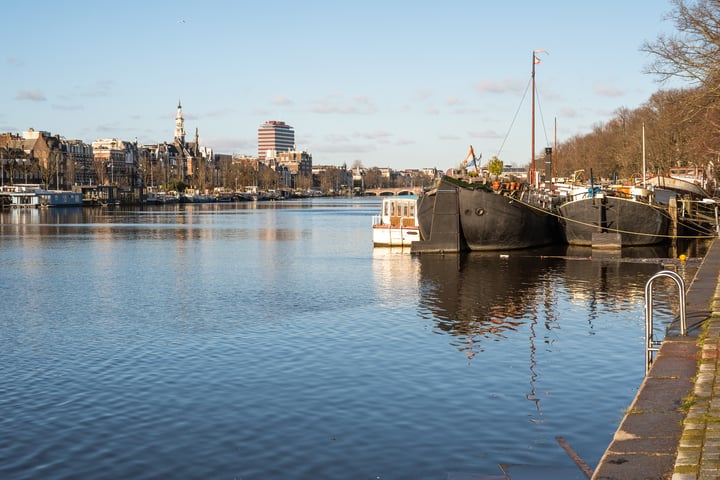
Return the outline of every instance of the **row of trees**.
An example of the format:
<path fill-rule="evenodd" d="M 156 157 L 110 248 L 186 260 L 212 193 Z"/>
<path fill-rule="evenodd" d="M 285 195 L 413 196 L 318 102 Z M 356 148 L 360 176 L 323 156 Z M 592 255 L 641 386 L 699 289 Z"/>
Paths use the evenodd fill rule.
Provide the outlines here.
<path fill-rule="evenodd" d="M 557 146 L 558 175 L 567 175 L 578 169 L 593 170 L 594 175 L 608 178 L 615 174 L 621 177 L 636 177 L 640 175 L 642 163 L 642 136 L 645 131 L 645 155 L 648 172 L 661 173 L 674 166 L 717 166 L 720 160 L 720 136 L 717 131 L 720 126 L 720 2 L 716 0 L 672 0 L 673 9 L 668 16 L 674 23 L 677 31 L 674 35 L 661 35 L 654 41 L 645 43 L 640 49 L 653 57 L 652 63 L 646 67 L 645 72 L 657 76 L 661 83 L 671 79 L 680 79 L 687 82 L 687 88 L 661 90 L 652 95 L 645 104 L 634 110 L 619 108 L 608 122 L 597 124 L 589 134 L 574 137 Z"/>

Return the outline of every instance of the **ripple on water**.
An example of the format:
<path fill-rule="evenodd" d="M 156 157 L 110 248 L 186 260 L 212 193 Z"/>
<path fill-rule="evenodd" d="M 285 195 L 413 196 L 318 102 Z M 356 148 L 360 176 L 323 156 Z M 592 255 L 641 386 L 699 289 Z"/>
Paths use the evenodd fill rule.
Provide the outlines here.
<path fill-rule="evenodd" d="M 497 463 L 570 464 L 554 437 L 562 435 L 590 465 L 600 458 L 643 375 L 643 285 L 657 267 L 512 255 L 503 263 L 495 256 L 441 257 L 373 253 L 366 227 L 377 206 L 344 209 L 341 202 L 313 217 L 312 209 L 248 211 L 129 213 L 54 232 L 51 239 L 37 234 L 20 242 L 18 231 L 0 230 L 0 282 L 6 315 L 0 317 L 3 386 L 0 405 L 0 449 L 0 478 L 390 478 L 397 479 L 444 478 L 450 470 L 497 474 Z M 7 290 L 9 285 L 33 285 L 32 289 Z M 660 307 L 658 316 L 671 316 L 672 308 Z M 100 223 L 116 221 L 112 230 Z"/>

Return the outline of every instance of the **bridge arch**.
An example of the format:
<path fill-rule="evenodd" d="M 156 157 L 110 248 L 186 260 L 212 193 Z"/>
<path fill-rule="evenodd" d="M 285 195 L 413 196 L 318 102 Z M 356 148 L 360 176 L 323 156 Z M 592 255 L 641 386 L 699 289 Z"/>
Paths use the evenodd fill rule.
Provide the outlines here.
<path fill-rule="evenodd" d="M 399 187 L 395 188 L 389 188 L 367 189 L 363 192 L 365 196 L 376 196 L 409 195 L 418 195 L 423 192 L 423 187 Z"/>

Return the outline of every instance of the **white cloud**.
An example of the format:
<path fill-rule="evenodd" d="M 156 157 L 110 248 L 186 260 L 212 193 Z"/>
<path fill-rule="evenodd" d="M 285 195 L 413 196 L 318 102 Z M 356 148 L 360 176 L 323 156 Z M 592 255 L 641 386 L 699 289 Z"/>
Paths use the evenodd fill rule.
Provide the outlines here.
<path fill-rule="evenodd" d="M 383 131 L 376 131 L 372 132 L 355 132 L 352 137 L 372 140 L 385 139 L 392 136 L 393 134 L 389 132 Z"/>
<path fill-rule="evenodd" d="M 276 95 L 272 100 L 272 104 L 277 105 L 293 105 L 293 102 L 287 97 L 280 95 Z"/>
<path fill-rule="evenodd" d="M 52 104 L 51 107 L 56 110 L 65 111 L 79 111 L 84 109 L 85 108 L 81 105 L 63 104 Z"/>
<path fill-rule="evenodd" d="M 495 94 L 514 93 L 522 91 L 525 85 L 516 80 L 505 80 L 487 80 L 478 82 L 474 88 L 479 93 L 491 93 Z"/>
<path fill-rule="evenodd" d="M 377 110 L 368 97 L 362 96 L 356 96 L 350 102 L 337 95 L 330 95 L 321 100 L 316 102 L 310 107 L 310 111 L 314 113 L 325 114 L 341 114 L 362 115 L 375 113 Z"/>
<path fill-rule="evenodd" d="M 47 100 L 44 94 L 38 90 L 33 91 L 22 91 L 17 94 L 15 98 L 16 100 L 27 101 L 37 101 L 39 102 Z"/>
<path fill-rule="evenodd" d="M 597 94 L 604 96 L 611 97 L 617 97 L 622 96 L 626 93 L 622 90 L 614 87 L 602 85 L 597 85 L 593 87 L 593 91 Z"/>

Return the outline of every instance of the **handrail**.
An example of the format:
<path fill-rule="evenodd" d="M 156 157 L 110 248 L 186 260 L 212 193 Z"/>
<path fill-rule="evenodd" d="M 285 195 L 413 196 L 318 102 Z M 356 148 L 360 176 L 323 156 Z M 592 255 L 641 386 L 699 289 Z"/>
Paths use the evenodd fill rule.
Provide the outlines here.
<path fill-rule="evenodd" d="M 654 340 L 653 317 L 652 304 L 653 306 L 652 289 L 652 284 L 657 278 L 666 277 L 673 279 L 678 287 L 679 293 L 680 336 L 685 336 L 687 331 L 685 304 L 685 291 L 684 280 L 675 272 L 668 270 L 664 270 L 657 273 L 650 278 L 646 284 L 645 289 L 645 312 L 646 334 L 646 355 L 645 374 L 647 374 L 653 361 L 653 352 L 659 351 L 661 342 Z"/>

